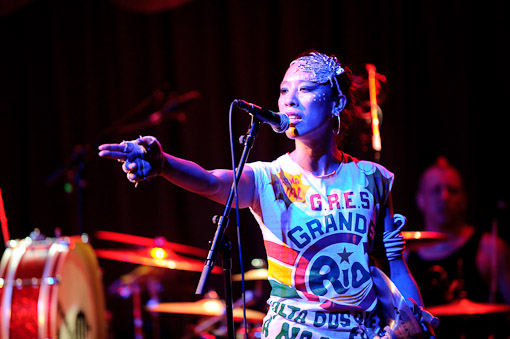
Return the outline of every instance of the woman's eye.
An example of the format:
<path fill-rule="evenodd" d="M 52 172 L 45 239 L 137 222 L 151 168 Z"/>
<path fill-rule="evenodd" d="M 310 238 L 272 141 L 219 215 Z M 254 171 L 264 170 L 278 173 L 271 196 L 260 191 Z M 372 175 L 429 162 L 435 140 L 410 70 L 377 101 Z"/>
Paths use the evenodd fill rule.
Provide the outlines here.
<path fill-rule="evenodd" d="M 283 88 L 280 88 L 280 95 L 287 93 L 287 89 Z"/>

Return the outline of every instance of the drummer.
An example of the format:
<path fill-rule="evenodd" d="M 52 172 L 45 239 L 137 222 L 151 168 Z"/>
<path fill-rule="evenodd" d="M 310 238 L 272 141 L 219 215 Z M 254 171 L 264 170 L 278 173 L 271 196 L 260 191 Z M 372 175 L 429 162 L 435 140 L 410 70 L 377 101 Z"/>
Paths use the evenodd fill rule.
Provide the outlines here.
<path fill-rule="evenodd" d="M 463 316 L 470 301 L 480 303 L 503 303 L 510 304 L 510 253 L 507 245 L 501 238 L 494 236 L 480 227 L 476 227 L 466 222 L 465 215 L 467 204 L 467 197 L 461 176 L 458 170 L 449 164 L 446 158 L 441 157 L 423 172 L 416 196 L 417 206 L 423 214 L 424 224 L 424 231 L 439 232 L 446 235 L 446 239 L 431 245 L 418 247 L 417 251 L 411 251 L 407 260 L 423 295 L 426 306 L 447 307 L 449 316 L 441 318 L 441 325 L 437 331 L 438 337 L 453 338 L 486 338 L 491 335 L 497 338 L 507 338 L 509 333 L 508 312 L 487 312 L 481 307 L 469 309 L 474 313 L 467 318 Z"/>
<path fill-rule="evenodd" d="M 494 237 L 482 228 L 466 223 L 465 214 L 467 207 L 467 197 L 461 176 L 458 170 L 449 164 L 446 158 L 440 157 L 436 162 L 425 170 L 421 177 L 416 197 L 417 206 L 423 214 L 424 226 L 424 231 L 440 232 L 446 235 L 446 240 L 430 246 L 421 247 L 416 252 L 409 252 L 408 264 L 421 288 L 426 306 L 451 303 L 455 299 L 465 298 L 479 302 L 501 302 L 510 304 L 510 253 L 508 245 L 499 237 Z M 494 288 L 490 287 L 494 279 Z M 493 259 L 497 263 L 494 268 Z"/>
<path fill-rule="evenodd" d="M 280 85 L 279 110 L 290 117 L 290 126 L 285 133 L 295 144 L 294 149 L 271 162 L 254 162 L 246 165 L 238 186 L 240 208 L 249 208 L 260 226 L 268 258 L 268 278 L 273 290 L 268 301 L 270 307 L 263 324 L 262 338 L 371 338 L 384 335 L 383 324 L 377 312 L 377 299 L 370 269 L 375 259 L 385 262 L 388 274 L 404 296 L 422 304 L 421 296 L 403 258 L 404 242 L 400 232 L 405 222 L 394 222 L 391 193 L 395 175 L 381 165 L 356 159 L 340 150 L 337 145 L 343 130 L 341 126 L 357 108 L 354 98 L 355 80 L 350 70 L 333 56 L 309 51 L 291 63 Z M 233 172 L 225 169 L 206 170 L 197 164 L 163 152 L 155 137 L 141 137 L 135 141 L 101 145 L 99 155 L 124 162 L 122 167 L 130 181 L 136 183 L 158 175 L 176 185 L 220 203 L 225 203 L 232 184 Z"/>

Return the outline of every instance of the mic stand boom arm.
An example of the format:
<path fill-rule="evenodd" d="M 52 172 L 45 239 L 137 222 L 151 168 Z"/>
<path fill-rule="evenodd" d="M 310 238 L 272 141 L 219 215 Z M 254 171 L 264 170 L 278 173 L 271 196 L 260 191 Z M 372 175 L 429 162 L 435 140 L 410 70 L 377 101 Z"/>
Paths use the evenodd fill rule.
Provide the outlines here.
<path fill-rule="evenodd" d="M 251 126 L 244 140 L 244 147 L 235 177 L 228 197 L 223 214 L 220 218 L 216 218 L 215 222 L 217 227 L 213 240 L 211 242 L 211 247 L 208 253 L 200 279 L 195 293 L 202 296 L 210 273 L 213 270 L 218 252 L 222 252 L 225 283 L 225 299 L 227 320 L 228 332 L 228 339 L 234 339 L 234 333 L 233 309 L 232 290 L 231 267 L 231 249 L 232 245 L 224 235 L 228 224 L 228 217 L 230 213 L 235 193 L 235 188 L 238 183 L 252 147 L 261 122 L 256 119 L 252 119 Z"/>

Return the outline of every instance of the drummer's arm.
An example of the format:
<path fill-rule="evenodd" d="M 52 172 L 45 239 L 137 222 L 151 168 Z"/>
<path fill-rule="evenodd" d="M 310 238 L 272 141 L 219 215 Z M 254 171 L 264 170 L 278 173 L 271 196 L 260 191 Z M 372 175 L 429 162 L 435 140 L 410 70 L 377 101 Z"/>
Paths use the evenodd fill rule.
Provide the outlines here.
<path fill-rule="evenodd" d="M 390 278 L 394 283 L 404 297 L 413 299 L 421 306 L 423 306 L 423 300 L 416 283 L 403 257 L 402 257 L 389 261 Z M 392 201 L 390 196 L 385 207 L 384 224 L 385 231 L 394 229 L 394 225 Z"/>
<path fill-rule="evenodd" d="M 499 237 L 495 236 L 491 233 L 484 233 L 481 238 L 476 260 L 478 270 L 490 287 L 493 279 L 496 279 L 497 283 L 497 288 L 505 304 L 510 304 L 510 247 Z"/>
<path fill-rule="evenodd" d="M 226 203 L 233 181 L 233 171 L 224 169 L 207 170 L 196 163 L 164 153 L 164 164 L 160 175 L 168 181 L 184 189 L 202 196 L 219 203 Z M 253 171 L 249 165 L 245 166 L 238 185 L 238 191 L 239 207 L 244 208 L 249 207 L 252 201 L 254 190 L 254 178 Z"/>

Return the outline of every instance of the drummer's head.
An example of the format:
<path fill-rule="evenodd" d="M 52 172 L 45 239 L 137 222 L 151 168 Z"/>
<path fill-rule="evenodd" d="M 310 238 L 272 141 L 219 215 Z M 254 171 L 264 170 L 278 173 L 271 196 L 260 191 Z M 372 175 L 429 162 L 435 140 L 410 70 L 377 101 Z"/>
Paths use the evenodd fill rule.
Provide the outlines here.
<path fill-rule="evenodd" d="M 463 221 L 464 214 L 466 210 L 467 200 L 461 176 L 458 170 L 449 164 L 445 157 L 439 157 L 436 162 L 424 171 L 419 182 L 419 186 L 416 196 L 417 206 L 423 214 L 424 220 L 428 227 L 433 226 L 442 227 L 455 226 Z"/>

